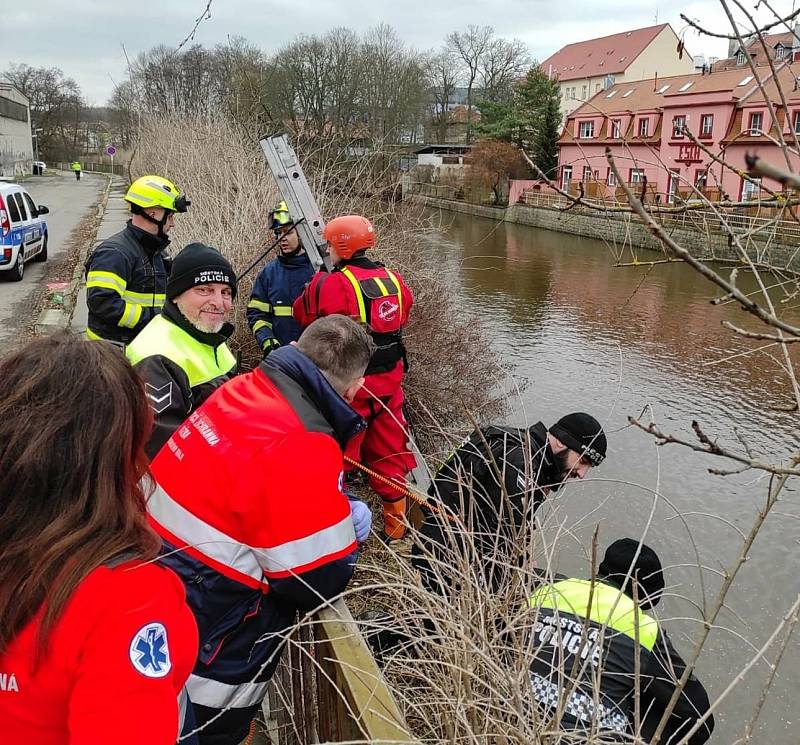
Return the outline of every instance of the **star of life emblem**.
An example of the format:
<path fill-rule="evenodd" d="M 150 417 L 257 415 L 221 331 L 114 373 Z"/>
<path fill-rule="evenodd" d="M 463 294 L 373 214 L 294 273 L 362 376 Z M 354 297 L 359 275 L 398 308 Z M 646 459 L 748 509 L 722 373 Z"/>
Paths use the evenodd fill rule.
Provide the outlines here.
<path fill-rule="evenodd" d="M 162 623 L 152 622 L 140 628 L 131 641 L 129 654 L 132 665 L 138 672 L 147 677 L 154 678 L 161 678 L 167 675 L 172 667 L 168 646 L 166 630 Z"/>

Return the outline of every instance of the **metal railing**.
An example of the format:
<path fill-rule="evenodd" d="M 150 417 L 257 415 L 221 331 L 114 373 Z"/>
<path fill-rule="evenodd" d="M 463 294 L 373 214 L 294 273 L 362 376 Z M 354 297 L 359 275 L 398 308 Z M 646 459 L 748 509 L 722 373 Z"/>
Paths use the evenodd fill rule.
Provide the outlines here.
<path fill-rule="evenodd" d="M 85 162 L 81 161 L 82 171 L 88 172 L 109 173 L 113 173 L 117 175 L 125 175 L 124 165 L 117 163 L 114 164 L 112 172 L 111 162 L 95 162 L 97 161 Z M 67 162 L 58 162 L 55 166 L 57 170 L 71 171 L 70 167 L 71 163 Z"/>
<path fill-rule="evenodd" d="M 800 222 L 793 219 L 777 219 L 777 208 L 759 207 L 758 201 L 754 200 L 752 206 L 726 207 L 719 208 L 719 214 L 711 209 L 691 209 L 683 211 L 673 211 L 677 205 L 664 203 L 657 204 L 649 203 L 648 208 L 662 223 L 671 227 L 682 227 L 706 232 L 728 233 L 729 228 L 738 233 L 747 233 L 755 236 L 767 234 L 783 244 L 800 245 Z M 558 193 L 527 190 L 523 195 L 522 203 L 528 206 L 555 209 L 563 209 L 571 203 L 567 198 Z M 617 207 L 623 204 L 619 199 L 610 198 L 594 202 L 599 206 Z M 577 211 L 602 213 L 577 204 L 573 209 Z M 608 212 L 605 216 L 621 213 Z"/>
<path fill-rule="evenodd" d="M 274 745 L 305 745 L 322 742 L 402 743 L 415 744 L 397 704 L 385 683 L 381 672 L 348 609 L 341 599 L 318 613 L 312 622 L 303 625 L 288 643 L 270 686 L 268 711 L 261 735 L 253 742 Z"/>

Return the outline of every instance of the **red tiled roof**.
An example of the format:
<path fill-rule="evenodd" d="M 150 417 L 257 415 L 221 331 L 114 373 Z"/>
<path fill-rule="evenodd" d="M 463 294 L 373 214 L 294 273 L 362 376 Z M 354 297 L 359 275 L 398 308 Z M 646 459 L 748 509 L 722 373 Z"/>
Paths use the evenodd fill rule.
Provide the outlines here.
<path fill-rule="evenodd" d="M 776 60 L 776 48 L 778 44 L 782 44 L 786 49 L 792 50 L 795 35 L 791 32 L 767 35 L 763 39 L 769 53 L 769 59 Z M 756 38 L 745 45 L 745 49 L 753 60 L 755 65 L 763 65 L 768 63 L 768 59 L 760 40 Z M 713 68 L 715 70 L 730 69 L 736 67 L 748 66 L 746 62 L 742 65 L 737 65 L 737 56 L 721 59 L 714 63 Z"/>
<path fill-rule="evenodd" d="M 633 61 L 669 24 L 663 24 L 567 45 L 541 63 L 540 68 L 546 73 L 556 76 L 563 81 L 600 76 L 624 72 Z"/>

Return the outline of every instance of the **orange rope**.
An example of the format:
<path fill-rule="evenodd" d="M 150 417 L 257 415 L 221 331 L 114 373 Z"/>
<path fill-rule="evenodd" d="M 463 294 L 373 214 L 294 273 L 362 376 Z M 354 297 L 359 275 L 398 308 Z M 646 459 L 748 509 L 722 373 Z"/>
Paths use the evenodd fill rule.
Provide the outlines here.
<path fill-rule="evenodd" d="M 392 487 L 403 495 L 408 497 L 417 503 L 435 514 L 442 515 L 451 521 L 455 521 L 454 517 L 443 512 L 428 501 L 427 496 L 423 495 L 408 488 L 408 484 L 402 484 L 378 473 L 368 467 L 344 454 L 344 460 L 351 465 L 373 478 Z"/>
<path fill-rule="evenodd" d="M 252 743 L 256 733 L 256 720 L 252 720 L 250 725 L 250 729 L 246 738 L 241 745 L 252 745 Z"/>

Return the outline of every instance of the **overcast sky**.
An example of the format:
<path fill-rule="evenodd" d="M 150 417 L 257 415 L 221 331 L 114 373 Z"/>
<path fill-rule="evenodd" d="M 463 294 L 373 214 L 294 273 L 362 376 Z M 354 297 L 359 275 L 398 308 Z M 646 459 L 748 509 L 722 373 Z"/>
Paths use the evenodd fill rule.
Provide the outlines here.
<path fill-rule="evenodd" d="M 407 43 L 422 50 L 438 47 L 449 32 L 464 29 L 468 24 L 493 25 L 498 35 L 524 39 L 535 57 L 542 60 L 565 44 L 654 24 L 668 21 L 679 34 L 684 25 L 679 16 L 680 11 L 714 29 L 729 32 L 725 15 L 717 0 L 570 0 L 353 0 L 349 2 L 330 0 L 212 0 L 211 19 L 201 23 L 194 41 L 209 47 L 239 34 L 268 51 L 274 51 L 300 33 L 322 33 L 338 25 L 361 31 L 382 22 L 392 25 Z M 26 63 L 33 66 L 57 66 L 79 83 L 89 104 L 105 104 L 115 82 L 124 77 L 125 63 L 123 45 L 131 57 L 160 43 L 176 46 L 191 30 L 208 0 L 141 0 L 129 4 L 104 0 L 39 0 L 27 3 L 2 1 L 0 45 L 0 72 L 11 63 Z M 685 39 L 689 52 L 724 57 L 728 43 L 687 32 Z M 783 16 L 791 11 L 792 0 L 776 0 L 772 4 Z M 745 0 L 746 7 L 752 7 L 756 0 Z"/>

